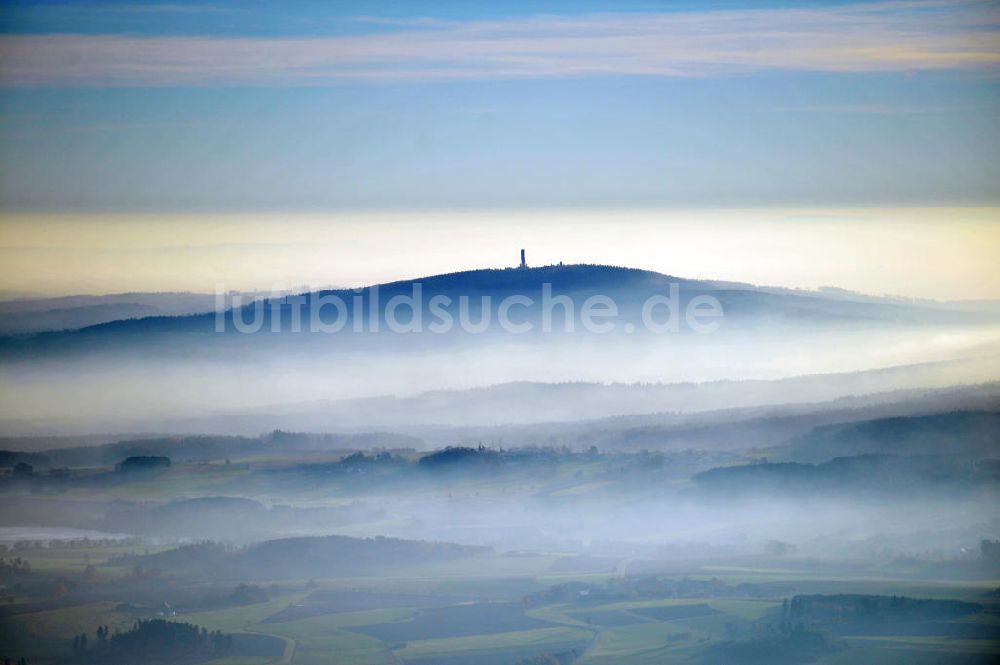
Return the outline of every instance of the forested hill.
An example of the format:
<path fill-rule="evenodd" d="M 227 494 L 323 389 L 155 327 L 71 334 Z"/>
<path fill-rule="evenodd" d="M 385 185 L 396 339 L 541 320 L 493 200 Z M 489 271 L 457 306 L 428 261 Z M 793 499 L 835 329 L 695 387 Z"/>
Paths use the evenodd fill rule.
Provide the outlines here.
<path fill-rule="evenodd" d="M 150 555 L 125 557 L 115 561 L 119 565 L 139 565 L 164 572 L 210 577 L 215 579 L 248 576 L 258 579 L 281 579 L 361 573 L 415 563 L 442 561 L 487 554 L 491 548 L 461 545 L 450 543 L 407 540 L 387 537 L 355 538 L 344 536 L 322 536 L 274 539 L 241 548 L 215 543 L 204 543 L 186 546 Z"/>
<path fill-rule="evenodd" d="M 355 299 L 359 299 L 366 322 L 370 320 L 370 309 L 378 309 L 395 296 L 413 296 L 415 286 L 421 293 L 426 310 L 429 299 L 436 295 L 445 296 L 456 302 L 463 296 L 469 297 L 475 308 L 485 295 L 497 302 L 510 295 L 524 295 L 540 301 L 543 285 L 550 285 L 552 293 L 586 297 L 599 294 L 611 297 L 622 312 L 634 314 L 650 296 L 669 294 L 672 284 L 678 289 L 681 305 L 700 295 L 711 295 L 721 303 L 727 316 L 805 321 L 827 321 L 966 322 L 990 319 L 990 313 L 965 311 L 957 305 L 951 308 L 896 299 L 846 295 L 840 291 L 804 291 L 758 287 L 752 284 L 688 279 L 643 270 L 614 266 L 578 264 L 521 269 L 480 269 L 404 280 L 357 289 L 327 290 L 304 295 L 308 298 L 336 296 L 349 305 L 346 315 L 353 321 Z M 0 348 L 23 348 L 27 341 L 51 343 L 52 339 L 76 336 L 99 337 L 103 335 L 214 332 L 216 328 L 215 312 L 185 316 L 158 316 L 124 319 L 87 327 L 75 332 L 53 332 L 7 340 Z M 283 331 L 290 328 L 292 308 L 284 297 L 278 299 Z M 264 312 L 262 332 L 272 331 L 273 310 L 270 301 Z M 252 320 L 252 313 L 247 313 L 244 320 Z"/>

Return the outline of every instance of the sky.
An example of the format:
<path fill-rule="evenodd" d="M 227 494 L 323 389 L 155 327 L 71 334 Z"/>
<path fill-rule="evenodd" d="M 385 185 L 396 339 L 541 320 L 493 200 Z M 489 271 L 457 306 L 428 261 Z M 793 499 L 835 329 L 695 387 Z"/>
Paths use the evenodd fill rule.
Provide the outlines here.
<path fill-rule="evenodd" d="M 1000 298 L 997 270 L 1000 241 L 1000 211 L 996 208 L 598 209 L 461 211 L 323 212 L 164 214 L 26 214 L 7 217 L 0 239 L 0 281 L 14 296 L 166 290 L 211 293 L 219 290 L 302 291 L 330 287 L 351 287 L 483 267 L 499 268 L 518 265 L 520 248 L 525 248 L 529 265 L 596 263 L 643 268 L 681 277 L 717 279 L 813 289 L 830 285 L 871 294 L 947 300 Z"/>
<path fill-rule="evenodd" d="M 1000 225 L 1000 9 L 996 3 L 911 0 L 866 3 L 780 2 L 183 2 L 14 2 L 0 9 L 0 246 L 2 291 L 43 293 L 185 289 L 208 291 L 223 277 L 236 288 L 265 288 L 273 280 L 356 283 L 496 260 L 534 238 L 538 256 L 570 255 L 666 270 L 678 265 L 699 275 L 804 286 L 832 283 L 868 291 L 939 297 L 1000 297 L 998 274 L 980 266 L 1000 263 L 995 226 Z M 437 225 L 418 231 L 428 214 L 471 243 L 446 257 Z M 316 234 L 352 239 L 351 256 L 312 246 Z M 832 241 L 847 260 L 839 272 L 820 259 Z M 135 234 L 148 238 L 145 254 L 113 249 Z M 927 263 L 939 266 L 934 282 L 915 273 Z M 632 244 L 609 244 L 608 232 L 617 227 Z M 527 233 L 534 226 L 560 229 L 548 239 Z M 663 243 L 657 259 L 639 233 Z M 116 250 L 118 272 L 104 260 Z M 403 237 L 411 252 L 394 255 Z M 679 233 L 688 250 L 676 251 Z"/>

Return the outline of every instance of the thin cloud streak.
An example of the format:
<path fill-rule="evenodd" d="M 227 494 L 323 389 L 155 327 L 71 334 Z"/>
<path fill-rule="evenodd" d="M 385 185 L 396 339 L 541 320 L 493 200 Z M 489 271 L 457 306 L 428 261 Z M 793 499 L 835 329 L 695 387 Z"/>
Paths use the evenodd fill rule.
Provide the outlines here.
<path fill-rule="evenodd" d="M 113 35 L 13 35 L 0 37 L 0 86 L 133 86 L 235 84 L 242 85 L 312 85 L 348 81 L 423 81 L 623 75 L 699 77 L 777 70 L 860 73 L 979 68 L 993 74 L 1000 63 L 1000 12 L 993 3 L 887 2 L 862 5 L 810 8 L 532 17 L 484 21 L 414 21 L 392 32 L 346 36 L 310 36 L 286 38 L 144 37 Z"/>
<path fill-rule="evenodd" d="M 996 105 L 981 105 L 925 106 L 905 106 L 889 104 L 827 104 L 825 105 L 811 105 L 780 107 L 767 110 L 772 111 L 790 113 L 843 114 L 886 115 L 907 115 L 948 114 L 994 110 L 998 110 Z"/>

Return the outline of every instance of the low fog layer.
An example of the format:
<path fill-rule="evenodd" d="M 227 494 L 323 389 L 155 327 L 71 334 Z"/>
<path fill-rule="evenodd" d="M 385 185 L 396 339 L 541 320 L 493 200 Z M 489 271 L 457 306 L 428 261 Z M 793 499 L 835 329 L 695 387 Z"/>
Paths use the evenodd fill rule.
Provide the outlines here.
<path fill-rule="evenodd" d="M 994 506 L 1000 490 L 1000 392 L 992 384 L 974 388 L 888 394 L 879 397 L 809 405 L 713 411 L 685 420 L 663 416 L 503 428 L 436 428 L 421 433 L 310 434 L 277 431 L 254 437 L 209 436 L 126 438 L 120 442 L 86 446 L 50 438 L 46 449 L 30 439 L 6 438 L 0 462 L 14 472 L 3 484 L 11 494 L 4 520 L 7 526 L 30 524 L 134 534 L 178 543 L 217 538 L 245 543 L 281 537 L 339 534 L 443 541 L 508 550 L 555 551 L 656 560 L 759 555 L 768 541 L 790 542 L 801 557 L 888 563 L 901 556 L 959 557 L 981 537 L 999 537 Z M 178 495 L 170 478 L 183 478 L 192 472 L 204 474 L 204 481 Z M 143 497 L 123 502 L 112 498 L 121 491 Z"/>
<path fill-rule="evenodd" d="M 1000 333 L 994 309 L 863 297 L 836 291 L 817 293 L 754 288 L 749 285 L 690 281 L 641 271 L 593 266 L 556 266 L 533 270 L 481 271 L 433 277 L 419 282 L 424 298 L 477 299 L 489 294 L 494 310 L 504 297 L 530 297 L 540 304 L 550 279 L 555 296 L 569 301 L 576 327 L 566 330 L 566 307 L 553 305 L 552 332 L 541 332 L 542 312 L 525 309 L 526 321 L 538 325 L 528 334 L 503 330 L 495 311 L 485 332 L 391 332 L 382 316 L 376 334 L 367 315 L 336 333 L 293 331 L 294 307 L 284 298 L 261 306 L 260 332 L 242 335 L 233 327 L 234 310 L 222 317 L 224 332 L 215 332 L 219 320 L 214 314 L 127 320 L 81 330 L 0 339 L 0 432 L 257 431 L 287 426 L 320 431 L 406 424 L 497 425 L 667 411 L 683 411 L 818 400 L 890 390 L 978 383 L 999 377 Z M 716 331 L 699 333 L 682 321 L 677 331 L 653 332 L 643 327 L 639 310 L 647 297 L 668 297 L 676 286 L 678 313 L 697 297 L 715 298 L 722 310 Z M 621 318 L 610 333 L 595 332 L 581 325 L 582 303 L 595 294 L 607 294 L 618 305 Z M 367 306 L 411 296 L 418 283 L 402 282 L 370 290 L 326 293 Z M 625 384 L 588 392 L 501 386 L 510 382 Z M 403 307 L 402 322 L 412 322 L 415 310 Z M 833 375 L 826 379 L 780 380 L 813 375 Z M 465 395 L 429 394 L 489 388 Z M 675 310 L 664 307 L 656 314 L 662 318 Z"/>
<path fill-rule="evenodd" d="M 271 354 L 255 345 L 222 349 L 208 357 L 177 357 L 168 348 L 139 355 L 108 353 L 85 357 L 6 363 L 0 383 L 0 431 L 8 433 L 61 433 L 161 431 L 257 432 L 280 427 L 322 431 L 411 424 L 493 425 L 517 422 L 538 422 L 669 411 L 697 411 L 728 407 L 817 401 L 892 390 L 981 383 L 1000 376 L 1000 344 L 984 342 L 994 331 L 932 331 L 876 334 L 848 339 L 780 335 L 751 347 L 736 339 L 729 345 L 724 337 L 693 341 L 649 340 L 633 343 L 608 339 L 514 345 L 500 343 L 472 345 L 450 351 L 397 350 L 345 353 L 331 349 L 280 349 Z"/>

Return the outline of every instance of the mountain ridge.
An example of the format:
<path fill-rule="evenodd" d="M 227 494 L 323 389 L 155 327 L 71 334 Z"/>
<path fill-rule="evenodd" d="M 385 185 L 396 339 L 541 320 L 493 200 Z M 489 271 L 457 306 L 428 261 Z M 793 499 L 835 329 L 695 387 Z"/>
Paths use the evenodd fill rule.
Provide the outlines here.
<path fill-rule="evenodd" d="M 668 293 L 671 285 L 678 285 L 682 301 L 698 295 L 710 295 L 719 299 L 728 314 L 742 316 L 774 315 L 782 306 L 786 317 L 816 317 L 834 320 L 864 320 L 896 316 L 920 320 L 950 316 L 964 320 L 985 318 L 994 312 L 992 308 L 967 308 L 959 303 L 914 300 L 863 294 L 827 287 L 817 290 L 792 289 L 741 282 L 685 278 L 644 269 L 600 264 L 557 264 L 528 268 L 482 268 L 397 280 L 354 288 L 331 288 L 258 298 L 268 303 L 279 301 L 286 308 L 288 297 L 323 297 L 336 296 L 349 303 L 354 298 L 361 298 L 367 308 L 378 293 L 380 304 L 395 296 L 410 296 L 418 284 L 425 299 L 438 295 L 501 296 L 540 292 L 544 284 L 550 284 L 554 295 L 608 295 L 628 308 L 635 309 L 637 301 L 651 295 Z M 217 314 L 214 310 L 194 313 L 173 313 L 121 318 L 79 327 L 0 334 L 0 340 L 16 337 L 26 338 L 73 334 L 88 335 L 111 332 L 207 332 L 214 329 Z M 232 315 L 236 307 L 226 307 L 226 315 Z M 246 310 L 255 306 L 252 302 L 239 307 Z M 269 313 L 265 312 L 265 324 L 269 322 Z"/>

